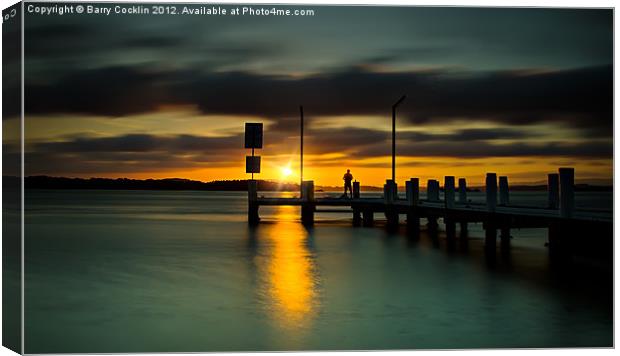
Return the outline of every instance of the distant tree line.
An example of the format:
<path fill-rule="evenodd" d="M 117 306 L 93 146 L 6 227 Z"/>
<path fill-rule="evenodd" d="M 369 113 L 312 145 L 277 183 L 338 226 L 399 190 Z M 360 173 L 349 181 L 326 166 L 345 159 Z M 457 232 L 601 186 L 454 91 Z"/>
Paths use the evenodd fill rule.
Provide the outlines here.
<path fill-rule="evenodd" d="M 248 180 L 219 180 L 208 182 L 177 178 L 159 179 L 148 179 L 144 180 L 124 178 L 76 178 L 41 176 L 27 176 L 25 180 L 25 188 L 30 189 L 91 189 L 114 190 L 192 190 L 215 191 L 247 191 Z M 262 180 L 258 180 L 258 191 L 282 191 L 299 192 L 299 184 Z M 575 184 L 575 191 L 612 191 L 614 187 L 607 185 Z M 536 184 L 538 185 L 510 185 L 510 191 L 543 191 L 547 189 L 546 185 Z M 3 187 L 7 189 L 17 189 L 19 185 L 19 177 L 9 176 L 3 176 Z M 316 186 L 317 191 L 340 191 L 342 187 L 322 186 Z M 382 187 L 362 186 L 361 192 L 382 191 Z M 479 187 L 468 187 L 467 191 L 476 192 L 484 191 Z"/>
<path fill-rule="evenodd" d="M 124 178 L 110 179 L 112 178 L 75 178 L 40 176 L 30 176 L 25 178 L 25 188 L 30 189 L 92 189 L 115 190 L 193 190 L 216 191 L 247 191 L 248 180 L 221 180 L 208 182 L 204 182 L 186 179 L 173 178 L 165 179 L 149 179 L 143 180 Z M 258 189 L 262 191 L 299 191 L 299 185 L 295 184 L 258 180 Z M 5 179 L 19 179 L 16 177 L 2 177 Z"/>

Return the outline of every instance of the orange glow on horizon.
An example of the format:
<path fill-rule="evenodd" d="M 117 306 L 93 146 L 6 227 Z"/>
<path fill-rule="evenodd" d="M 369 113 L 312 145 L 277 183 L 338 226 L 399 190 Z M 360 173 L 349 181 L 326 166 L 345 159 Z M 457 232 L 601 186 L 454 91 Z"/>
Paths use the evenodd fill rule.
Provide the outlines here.
<path fill-rule="evenodd" d="M 402 183 L 412 177 L 419 177 L 421 186 L 426 186 L 427 179 L 438 179 L 442 183 L 444 175 L 452 175 L 466 178 L 469 186 L 483 186 L 485 174 L 491 172 L 508 176 L 510 184 L 529 184 L 545 182 L 549 173 L 557 172 L 558 168 L 562 166 L 575 167 L 577 181 L 611 181 L 613 166 L 612 160 L 602 159 L 580 159 L 572 160 L 554 157 L 525 157 L 462 159 L 447 157 L 405 157 L 397 161 L 397 182 Z M 304 180 L 315 180 L 315 185 L 340 187 L 342 183 L 342 175 L 350 168 L 355 180 L 364 185 L 381 187 L 391 175 L 389 156 L 370 159 L 350 161 L 342 160 L 341 165 L 338 161 L 317 163 L 309 159 L 304 167 Z M 126 173 L 122 172 L 114 172 L 103 174 L 75 174 L 66 176 L 82 177 L 86 178 L 93 177 L 147 179 L 182 178 L 207 182 L 217 180 L 240 180 L 249 179 L 249 174 L 245 174 L 244 166 L 240 164 L 233 166 L 176 170 L 137 172 Z M 273 157 L 265 156 L 262 163 L 261 173 L 255 175 L 255 179 L 292 183 L 299 183 L 299 164 L 290 157 Z"/>
<path fill-rule="evenodd" d="M 261 156 L 261 173 L 255 175 L 255 179 L 274 181 L 284 183 L 299 183 L 300 177 L 298 131 L 282 132 L 270 129 L 279 121 L 272 118 L 234 115 L 206 115 L 193 105 L 170 105 L 159 107 L 156 111 L 113 119 L 105 116 L 57 115 L 38 116 L 30 115 L 26 121 L 26 152 L 35 151 L 38 143 L 72 142 L 76 136 L 86 139 L 103 139 L 143 133 L 159 138 L 166 138 L 171 147 L 152 148 L 148 152 L 125 150 L 121 147 L 93 155 L 81 151 L 78 144 L 74 150 L 57 155 L 61 158 L 67 157 L 67 164 L 58 165 L 56 173 L 46 165 L 37 170 L 37 165 L 27 165 L 27 175 L 42 175 L 89 178 L 93 177 L 147 179 L 180 178 L 206 182 L 218 180 L 244 180 L 251 176 L 245 173 L 245 155 L 250 153 L 242 148 L 244 122 L 261 122 L 265 124 L 263 148 L 255 153 Z M 511 184 L 537 184 L 546 181 L 548 175 L 563 166 L 575 167 L 577 181 L 611 184 L 613 177 L 613 158 L 545 156 L 493 157 L 435 157 L 398 155 L 396 177 L 399 186 L 412 177 L 418 177 L 423 187 L 428 179 L 442 180 L 447 175 L 466 178 L 470 186 L 483 186 L 485 173 L 490 172 L 508 176 Z M 365 157 L 356 153 L 357 145 L 343 145 L 334 138 L 334 147 L 325 135 L 326 129 L 339 130 L 350 128 L 384 131 L 387 139 L 390 128 L 389 121 L 383 115 L 339 115 L 308 117 L 304 154 L 304 180 L 313 180 L 316 186 L 342 187 L 342 175 L 350 168 L 355 180 L 366 186 L 381 187 L 391 175 L 391 159 L 387 140 L 381 156 Z M 475 121 L 457 117 L 448 124 L 443 122 L 414 125 L 405 121 L 399 123 L 399 132 L 419 132 L 432 135 L 448 135 L 462 129 L 493 130 L 504 129 L 535 133 L 519 139 L 493 140 L 495 145 L 509 145 L 521 143 L 538 144 L 547 142 L 573 144 L 583 141 L 580 130 L 552 123 L 512 127 L 488 120 Z M 226 139 L 233 140 L 212 151 L 201 151 L 202 147 L 178 146 L 174 139 L 179 135 L 187 135 L 217 140 Z M 8 120 L 2 124 L 9 132 L 19 132 L 20 120 Z M 403 141 L 398 147 L 407 146 L 407 141 Z M 290 118 L 290 123 L 296 123 L 297 118 Z M 359 142 L 360 148 L 369 142 Z M 463 142 L 463 146 L 476 143 Z"/>

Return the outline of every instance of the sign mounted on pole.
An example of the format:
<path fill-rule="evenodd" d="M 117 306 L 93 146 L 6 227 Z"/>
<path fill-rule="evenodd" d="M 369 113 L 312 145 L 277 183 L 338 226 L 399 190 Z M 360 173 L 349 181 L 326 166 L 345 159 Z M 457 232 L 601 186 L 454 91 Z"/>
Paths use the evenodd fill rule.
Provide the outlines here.
<path fill-rule="evenodd" d="M 262 148 L 263 134 L 263 123 L 245 123 L 245 148 L 247 149 Z"/>
<path fill-rule="evenodd" d="M 260 167 L 261 157 L 259 156 L 246 156 L 246 173 L 260 173 Z"/>

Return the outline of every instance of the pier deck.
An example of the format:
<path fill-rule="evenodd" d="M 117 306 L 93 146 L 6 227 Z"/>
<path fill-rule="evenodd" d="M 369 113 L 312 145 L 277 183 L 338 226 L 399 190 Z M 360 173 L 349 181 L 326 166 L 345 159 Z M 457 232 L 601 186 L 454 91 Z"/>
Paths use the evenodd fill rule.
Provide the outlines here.
<path fill-rule="evenodd" d="M 446 208 L 444 201 L 437 201 L 433 202 L 425 200 L 420 200 L 415 208 L 411 207 L 406 199 L 399 199 L 393 203 L 393 207 L 397 208 L 400 214 L 406 214 L 409 210 L 413 209 L 417 210 L 421 213 L 425 211 L 431 211 L 435 213 L 444 211 L 459 214 L 470 214 L 488 213 L 486 205 L 481 203 L 468 203 L 464 204 L 455 202 L 453 208 Z M 340 198 L 317 198 L 312 202 L 317 208 L 322 207 L 349 207 L 351 212 L 356 209 L 371 209 L 376 212 L 382 212 L 386 211 L 387 205 L 382 198 L 360 198 L 356 199 Z M 537 207 L 512 205 L 510 206 L 497 206 L 494 213 L 497 215 L 516 216 L 539 218 L 560 219 L 558 209 L 552 209 Z M 610 222 L 614 219 L 612 211 L 591 209 L 576 209 L 572 218 L 576 220 Z M 305 203 L 301 198 L 266 198 L 262 197 L 257 199 L 256 203 L 260 206 L 300 206 Z M 341 210 L 322 211 L 318 210 L 316 212 L 349 212 L 343 209 Z"/>
<path fill-rule="evenodd" d="M 301 206 L 301 222 L 305 225 L 314 225 L 316 213 L 351 213 L 353 226 L 373 227 L 376 213 L 384 214 L 388 226 L 398 226 L 401 215 L 405 215 L 408 229 L 414 236 L 418 233 L 421 219 L 426 219 L 428 228 L 437 231 L 438 219 L 442 219 L 449 239 L 455 237 L 456 225 L 460 225 L 461 237 L 467 237 L 467 223 L 482 223 L 485 231 L 485 247 L 494 252 L 498 232 L 503 246 L 509 246 L 510 229 L 543 228 L 548 229 L 548 243 L 551 251 L 583 250 L 595 245 L 598 251 L 610 250 L 613 243 L 613 211 L 577 208 L 575 204 L 574 183 L 574 168 L 560 168 L 559 174 L 548 174 L 548 200 L 546 205 L 541 207 L 515 205 L 510 203 L 508 180 L 505 176 L 497 178 L 496 173 L 487 173 L 485 189 L 485 203 L 473 202 L 467 198 L 467 186 L 464 178 L 459 179 L 457 188 L 454 176 L 446 176 L 442 194 L 438 180 L 428 180 L 426 199 L 420 199 L 419 178 L 412 178 L 406 182 L 406 200 L 399 197 L 396 182 L 387 179 L 382 198 L 361 197 L 359 181 L 353 184 L 353 197 L 315 197 L 313 181 L 302 181 L 300 198 L 286 198 L 258 197 L 256 181 L 250 181 L 248 189 L 248 221 L 252 224 L 260 223 L 259 210 L 261 206 Z"/>
<path fill-rule="evenodd" d="M 269 198 L 261 197 L 255 202 L 260 206 L 301 206 L 305 204 L 312 204 L 318 213 L 343 213 L 368 210 L 379 213 L 394 209 L 400 214 L 414 213 L 422 218 L 431 215 L 441 217 L 451 215 L 459 220 L 476 221 L 484 221 L 489 213 L 486 204 L 480 203 L 461 203 L 455 202 L 453 208 L 446 208 L 444 201 L 434 201 L 420 200 L 416 206 L 411 206 L 407 200 L 399 199 L 390 204 L 386 204 L 383 198 L 359 198 L 355 199 L 341 198 L 316 198 L 311 203 L 305 202 L 300 198 Z M 554 209 L 526 206 L 497 206 L 493 214 L 498 217 L 509 217 L 515 219 L 548 220 L 563 220 L 558 209 Z M 605 222 L 611 223 L 614 215 L 611 211 L 583 209 L 583 210 L 576 209 L 570 220 L 582 221 Z M 347 207 L 351 210 L 320 210 L 320 207 Z"/>

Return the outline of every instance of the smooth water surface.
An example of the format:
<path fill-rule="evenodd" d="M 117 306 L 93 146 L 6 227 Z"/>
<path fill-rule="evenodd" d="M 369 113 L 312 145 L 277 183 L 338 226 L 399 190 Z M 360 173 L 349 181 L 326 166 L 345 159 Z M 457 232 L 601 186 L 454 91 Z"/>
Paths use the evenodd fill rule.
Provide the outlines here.
<path fill-rule="evenodd" d="M 494 265 L 485 258 L 481 225 L 469 224 L 469 242 L 447 243 L 441 228 L 438 236 L 429 236 L 424 226 L 419 239 L 408 237 L 405 228 L 390 233 L 378 221 L 376 228 L 352 228 L 350 214 L 318 214 L 315 227 L 307 230 L 299 222 L 299 207 L 261 208 L 262 223 L 250 229 L 246 222 L 246 192 L 78 191 L 27 190 L 26 195 L 25 256 L 26 266 L 25 305 L 25 341 L 27 353 L 91 352 L 376 349 L 612 346 L 612 272 L 553 266 L 545 249 L 546 229 L 513 230 L 510 252 L 498 254 Z M 543 192 L 514 196 L 518 200 L 545 200 Z M 608 200 L 589 197 L 595 202 Z"/>

